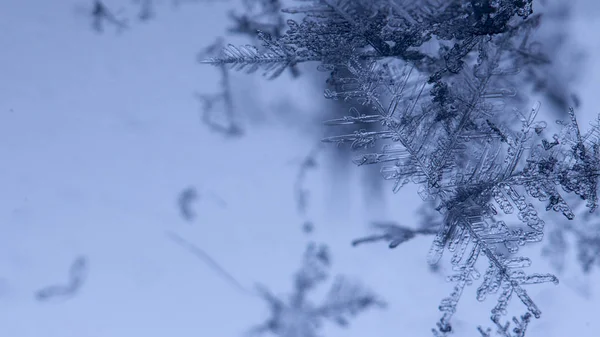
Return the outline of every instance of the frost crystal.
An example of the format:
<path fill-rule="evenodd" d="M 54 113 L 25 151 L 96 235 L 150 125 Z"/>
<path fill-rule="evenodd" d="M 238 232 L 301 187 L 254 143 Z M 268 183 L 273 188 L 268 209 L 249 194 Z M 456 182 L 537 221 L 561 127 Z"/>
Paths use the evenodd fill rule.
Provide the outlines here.
<path fill-rule="evenodd" d="M 269 332 L 276 336 L 283 337 L 318 337 L 323 321 L 328 320 L 342 326 L 348 325 L 350 318 L 372 307 L 384 307 L 385 303 L 380 300 L 372 293 L 357 283 L 343 276 L 336 277 L 324 301 L 317 305 L 311 302 L 307 297 L 310 291 L 328 279 L 328 271 L 330 263 L 327 247 L 309 244 L 305 253 L 302 267 L 296 274 L 294 278 L 294 291 L 288 300 L 283 300 L 271 294 L 266 288 L 258 286 L 259 293 L 269 305 L 272 316 L 264 323 L 251 329 L 248 335 L 257 336 Z"/>
<path fill-rule="evenodd" d="M 327 99 L 347 101 L 356 104 L 347 116 L 326 121 L 326 125 L 358 125 L 358 131 L 327 137 L 322 141 L 364 151 L 354 161 L 357 165 L 380 164 L 383 178 L 393 182 L 393 191 L 397 192 L 408 183 L 420 184 L 419 197 L 435 206 L 443 218 L 436 231 L 428 257 L 429 264 L 436 264 L 448 253 L 454 273 L 447 278 L 454 284 L 454 291 L 438 306 L 443 315 L 432 332 L 437 337 L 452 334 L 451 318 L 466 287 L 477 281 L 476 297 L 481 301 L 494 297 L 498 300 L 490 313 L 494 330 L 504 337 L 523 337 L 532 318 L 540 318 L 541 311 L 526 291 L 527 286 L 546 282 L 559 283 L 552 274 L 529 274 L 524 271 L 531 263 L 529 258 L 519 255 L 519 247 L 543 240 L 545 224 L 538 212 L 541 201 L 545 210 L 558 212 L 571 221 L 576 214 L 566 201 L 566 194 L 571 193 L 585 200 L 591 212 L 597 208 L 597 181 L 600 156 L 600 124 L 594 124 L 586 134 L 580 131 L 573 109 L 568 112 L 569 120 L 556 122 L 560 131 L 549 138 L 545 130 L 549 124 L 537 120 L 541 106 L 527 101 L 529 75 L 548 59 L 534 48 L 530 34 L 540 23 L 540 16 L 533 13 L 532 0 L 469 1 L 337 0 L 298 0 L 299 6 L 285 9 L 284 13 L 304 15 L 301 22 L 288 20 L 288 32 L 277 38 L 263 32 L 258 34 L 264 48 L 227 46 L 220 55 L 204 62 L 252 72 L 262 69 L 269 78 L 276 78 L 286 69 L 302 62 L 317 61 L 319 70 L 331 73 L 324 94 Z M 386 240 L 394 247 L 418 234 L 431 234 L 431 229 L 415 230 L 398 226 L 378 226 L 384 234 L 356 241 Z M 514 297 L 523 304 L 524 312 L 506 323 L 508 304 Z M 481 336 L 491 336 L 492 328 L 478 327 Z M 481 272 L 477 269 L 482 262 L 488 267 Z"/>

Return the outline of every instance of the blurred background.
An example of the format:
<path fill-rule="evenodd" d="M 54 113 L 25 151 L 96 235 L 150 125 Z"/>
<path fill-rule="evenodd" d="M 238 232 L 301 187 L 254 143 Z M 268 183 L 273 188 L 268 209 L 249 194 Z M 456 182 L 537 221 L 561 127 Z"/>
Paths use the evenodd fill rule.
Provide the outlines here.
<path fill-rule="evenodd" d="M 259 282 L 283 297 L 293 291 L 292 276 L 299 267 L 308 241 L 327 243 L 332 257 L 332 272 L 357 278 L 389 303 L 387 308 L 370 310 L 354 319 L 346 329 L 326 323 L 321 334 L 328 337 L 387 336 L 427 336 L 439 317 L 438 302 L 453 290 L 445 281 L 447 268 L 432 272 L 425 261 L 432 237 L 422 235 L 390 251 L 384 243 L 352 247 L 351 240 L 368 235 L 371 222 L 392 222 L 415 228 L 428 221 L 415 186 L 407 186 L 396 196 L 375 168 L 354 168 L 348 150 L 317 145 L 327 131 L 320 122 L 347 112 L 348 106 L 323 99 L 325 74 L 316 71 L 316 64 L 304 64 L 270 82 L 258 73 L 248 75 L 198 63 L 198 57 L 208 57 L 220 43 L 244 44 L 257 42 L 248 34 L 235 33 L 236 18 L 248 11 L 245 1 L 78 1 L 4 0 L 0 2 L 0 337 L 241 336 L 270 315 L 264 300 L 240 290 L 229 278 L 249 289 Z M 547 14 L 538 37 L 553 62 L 539 90 L 542 103 L 541 118 L 549 121 L 565 116 L 565 109 L 574 104 L 582 126 L 597 116 L 600 45 L 596 20 L 600 6 L 592 1 L 541 2 L 540 10 Z M 534 270 L 558 272 L 561 284 L 532 287 L 530 293 L 544 313 L 542 319 L 533 321 L 527 336 L 598 336 L 597 306 L 600 299 L 600 276 L 596 269 L 581 267 L 580 234 L 563 234 L 566 250 L 550 254 L 546 242 L 528 250 Z M 475 326 L 487 322 L 492 303 L 477 303 L 472 286 L 466 292 L 455 318 L 456 336 L 478 336 Z M 170 239 L 172 232 L 197 245 L 218 264 L 218 268 L 204 261 Z M 597 227 L 598 215 L 574 220 Z M 325 294 L 320 289 L 313 294 L 316 301 Z M 551 229 L 560 236 L 564 227 Z"/>

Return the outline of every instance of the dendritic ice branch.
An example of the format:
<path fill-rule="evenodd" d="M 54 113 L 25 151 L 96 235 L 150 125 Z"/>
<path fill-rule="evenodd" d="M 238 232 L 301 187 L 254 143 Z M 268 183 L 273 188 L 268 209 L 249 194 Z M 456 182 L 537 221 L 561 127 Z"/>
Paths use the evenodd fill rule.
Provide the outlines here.
<path fill-rule="evenodd" d="M 373 308 L 383 308 L 387 305 L 374 293 L 359 283 L 347 277 L 340 275 L 336 276 L 324 300 L 319 303 L 314 303 L 309 297 L 318 286 L 328 281 L 331 263 L 328 247 L 311 242 L 307 245 L 300 269 L 295 273 L 292 293 L 286 299 L 274 295 L 264 286 L 258 285 L 253 289 L 248 289 L 222 267 L 208 254 L 199 247 L 173 232 L 165 233 L 169 239 L 202 260 L 225 280 L 243 293 L 254 296 L 258 296 L 268 304 L 270 311 L 270 317 L 263 323 L 253 327 L 247 331 L 246 337 L 256 337 L 267 333 L 280 337 L 321 337 L 320 331 L 323 323 L 329 321 L 341 326 L 347 326 L 351 318 Z"/>
<path fill-rule="evenodd" d="M 258 35 L 267 51 L 261 52 L 253 46 L 227 46 L 222 56 L 208 59 L 204 62 L 217 65 L 228 64 L 239 70 L 245 69 L 251 73 L 262 67 L 269 78 L 276 78 L 286 67 L 292 67 L 301 62 L 318 61 L 324 64 L 336 64 L 352 58 L 367 59 L 380 59 L 386 57 L 394 57 L 412 61 L 420 67 L 426 68 L 437 63 L 444 63 L 447 71 L 455 73 L 463 66 L 461 60 L 472 47 L 474 37 L 503 33 L 514 15 L 526 17 L 532 13 L 531 0 L 500 1 L 490 4 L 485 1 L 398 1 L 382 0 L 297 0 L 304 5 L 291 8 L 284 8 L 283 13 L 304 15 L 304 19 L 299 23 L 291 19 L 287 21 L 289 28 L 280 38 L 274 37 L 267 32 L 259 31 Z M 451 47 L 447 47 L 442 58 L 428 55 L 419 50 L 422 45 L 433 38 L 440 41 L 462 41 Z"/>
<path fill-rule="evenodd" d="M 429 228 L 413 229 L 392 223 L 373 223 L 373 228 L 382 233 L 354 240 L 352 243 L 355 246 L 360 244 L 376 242 L 377 241 L 387 241 L 389 244 L 389 248 L 396 248 L 401 244 L 412 239 L 418 235 L 432 235 L 437 233 L 437 230 Z"/>
<path fill-rule="evenodd" d="M 308 298 L 309 293 L 329 278 L 330 257 L 326 246 L 311 243 L 307 247 L 300 270 L 294 275 L 294 292 L 286 299 L 282 299 L 272 294 L 269 290 L 262 286 L 257 287 L 259 295 L 268 303 L 272 316 L 264 323 L 253 328 L 248 332 L 248 336 L 257 336 L 267 333 L 281 337 L 317 337 L 322 336 L 319 332 L 324 321 L 330 321 L 342 326 L 349 325 L 349 319 L 371 308 L 383 308 L 386 304 L 374 294 L 358 283 L 342 276 L 337 276 L 334 281 L 324 300 L 318 304 L 311 302 Z"/>
<path fill-rule="evenodd" d="M 521 130 L 513 131 L 507 126 L 494 122 L 494 117 L 506 119 L 504 105 L 514 94 L 511 89 L 495 88 L 498 77 L 508 74 L 499 65 L 511 36 L 507 34 L 496 39 L 481 39 L 477 42 L 478 58 L 471 68 L 465 64 L 460 73 L 448 80 L 452 85 L 412 80 L 414 67 L 399 72 L 389 64 L 373 63 L 361 68 L 355 61 L 346 66 L 354 76 L 338 80 L 344 83 L 343 87 L 325 93 L 328 98 L 354 100 L 372 107 L 377 115 L 353 115 L 326 123 L 331 124 L 383 123 L 387 130 L 369 133 L 363 132 L 326 138 L 326 142 L 351 143 L 353 148 L 371 148 L 379 141 L 387 141 L 380 152 L 360 156 L 355 161 L 358 165 L 386 163 L 382 168 L 384 178 L 395 181 L 394 191 L 409 182 L 421 184 L 419 193 L 424 200 L 437 200 L 437 209 L 446 216 L 434 240 L 428 259 L 430 263 L 437 264 L 446 250 L 452 253 L 451 262 L 456 273 L 448 278 L 456 284 L 453 293 L 441 302 L 442 317 L 433 331 L 435 336 L 445 336 L 453 331 L 450 322 L 465 287 L 481 277 L 475 266 L 479 257 L 487 258 L 489 265 L 477 290 L 478 301 L 501 290 L 498 302 L 490 314 L 499 334 L 506 336 L 524 336 L 531 317 L 540 318 L 541 312 L 522 286 L 546 282 L 558 283 L 557 277 L 549 274 L 526 274 L 522 269 L 532 264 L 528 258 L 516 255 L 520 246 L 543 240 L 544 221 L 539 217 L 532 199 L 547 202 L 546 210 L 560 211 L 567 219 L 573 219 L 574 214 L 557 187 L 567 193 L 571 192 L 586 200 L 591 212 L 597 207 L 597 185 L 599 154 L 598 124 L 585 134 L 581 134 L 573 110 L 569 111 L 570 121 L 556 123 L 563 128 L 550 142 L 542 137 L 547 123 L 535 121 L 540 108 L 538 103 L 527 113 L 513 110 Z M 501 319 L 513 294 L 520 299 L 527 311 L 513 320 L 515 326 L 512 330 Z M 515 213 L 522 224 L 510 226 L 498 218 Z M 452 105 L 440 106 L 435 86 L 444 88 L 444 99 L 452 101 Z M 492 330 L 479 329 L 485 337 Z"/>
<path fill-rule="evenodd" d="M 597 184 L 600 159 L 600 126 L 596 122 L 587 133 L 581 132 L 573 108 L 568 111 L 569 120 L 557 122 L 558 132 L 548 137 L 548 123 L 537 120 L 542 104 L 529 102 L 527 73 L 548 61 L 533 48 L 529 35 L 540 23 L 540 16 L 533 14 L 533 1 L 521 0 L 480 1 L 324 0 L 297 0 L 303 5 L 282 10 L 287 13 L 304 15 L 302 22 L 288 21 L 289 30 L 279 39 L 259 32 L 265 51 L 249 46 L 225 48 L 222 55 L 205 62 L 252 72 L 262 68 L 270 78 L 275 78 L 285 69 L 301 62 L 316 61 L 319 69 L 330 73 L 324 98 L 347 101 L 362 106 L 364 113 L 353 107 L 348 116 L 325 121 L 326 125 L 378 125 L 382 128 L 363 129 L 324 138 L 324 142 L 350 146 L 363 152 L 353 161 L 358 165 L 380 165 L 384 179 L 393 181 L 395 193 L 408 183 L 420 184 L 418 193 L 424 201 L 433 202 L 443 219 L 436 230 L 427 261 L 435 266 L 448 252 L 454 273 L 448 277 L 455 290 L 438 306 L 443 315 L 432 330 L 435 337 L 444 337 L 453 332 L 451 318 L 457 311 L 459 301 L 467 286 L 479 281 L 476 296 L 479 301 L 498 296 L 491 317 L 495 332 L 505 337 L 524 337 L 531 318 L 540 318 L 541 312 L 525 288 L 533 284 L 559 282 L 555 275 L 524 272 L 532 260 L 519 254 L 519 247 L 543 240 L 545 223 L 538 214 L 538 206 L 560 213 L 568 220 L 574 219 L 575 213 L 566 201 L 566 194 L 571 193 L 585 200 L 590 211 L 597 209 Z M 365 241 L 385 240 L 396 246 L 418 234 L 431 234 L 398 226 L 379 226 L 384 234 L 371 237 Z M 511 298 L 519 298 L 525 312 L 513 316 L 512 325 L 504 320 Z M 481 336 L 491 336 L 492 328 L 478 327 Z M 426 43 L 437 48 L 437 53 L 423 47 Z M 482 262 L 486 271 L 478 271 Z"/>
<path fill-rule="evenodd" d="M 230 75 L 228 70 L 224 65 L 220 67 L 220 92 L 212 94 L 206 94 L 196 93 L 196 97 L 201 105 L 200 117 L 202 122 L 211 130 L 229 137 L 238 137 L 243 135 L 243 130 L 236 115 L 234 106 L 232 88 L 230 84 Z M 206 48 L 198 55 L 198 59 L 202 59 L 209 55 L 216 53 L 223 47 L 223 39 L 217 39 L 214 43 Z"/>
<path fill-rule="evenodd" d="M 515 110 L 521 128 L 518 132 L 492 122 L 495 113 L 507 114 L 504 110 L 497 109 L 492 101 L 512 96 L 509 89 L 493 89 L 494 77 L 504 73 L 497 68 L 503 48 L 486 48 L 487 41 L 481 40 L 478 61 L 471 70 L 466 67 L 459 75 L 463 85 L 446 86 L 446 98 L 453 101 L 454 109 L 442 118 L 437 117 L 435 87 L 409 79 L 414 67 L 402 73 L 405 79 L 386 83 L 381 79 L 395 77 L 391 66 L 373 66 L 352 72 L 356 77 L 345 79 L 345 89 L 325 94 L 334 98 L 353 99 L 372 106 L 379 115 L 351 116 L 326 123 L 335 124 L 380 122 L 386 126 L 388 130 L 374 133 L 357 133 L 326 138 L 326 142 L 351 143 L 354 148 L 371 148 L 378 141 L 389 141 L 380 152 L 360 156 L 355 161 L 358 165 L 386 163 L 382 168 L 384 178 L 395 181 L 395 191 L 408 182 L 422 184 L 419 193 L 424 200 L 438 200 L 437 209 L 446 216 L 434 240 L 428 260 L 435 265 L 446 250 L 452 253 L 451 261 L 457 273 L 448 278 L 455 283 L 454 292 L 439 305 L 443 315 L 434 332 L 434 336 L 445 336 L 452 331 L 450 321 L 465 287 L 481 277 L 475 266 L 479 257 L 486 257 L 489 263 L 476 297 L 481 300 L 500 291 L 500 296 L 491 316 L 498 332 L 505 336 L 523 336 L 531 317 L 540 318 L 541 312 L 522 286 L 545 282 L 558 283 L 557 277 L 549 274 L 526 274 L 522 269 L 532 264 L 528 258 L 516 255 L 520 246 L 543 239 L 544 222 L 539 217 L 532 199 L 548 202 L 545 209 L 560 212 L 568 219 L 573 219 L 574 214 L 556 187 L 560 186 L 564 192 L 571 192 L 588 201 L 587 206 L 593 211 L 597 206 L 596 185 L 599 161 L 597 124 L 584 135 L 580 133 L 574 113 L 570 110 L 568 122 L 558 122 L 562 129 L 550 142 L 541 137 L 546 124 L 535 120 L 541 106 L 537 103 L 528 114 Z M 516 322 L 512 331 L 500 320 L 514 294 L 519 298 L 527 310 Z M 515 212 L 522 225 L 510 226 L 498 218 Z M 347 67 L 359 68 L 354 62 Z M 490 331 L 480 329 L 484 335 Z"/>

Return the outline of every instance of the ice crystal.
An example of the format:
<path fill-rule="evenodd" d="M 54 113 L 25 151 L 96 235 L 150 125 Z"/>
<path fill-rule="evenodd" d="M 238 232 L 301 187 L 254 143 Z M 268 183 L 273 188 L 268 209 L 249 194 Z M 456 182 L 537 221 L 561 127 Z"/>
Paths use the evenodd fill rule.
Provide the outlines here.
<path fill-rule="evenodd" d="M 232 89 L 230 83 L 230 76 L 229 72 L 224 66 L 220 66 L 220 91 L 212 94 L 196 93 L 196 97 L 201 105 L 200 117 L 202 122 L 211 130 L 230 137 L 238 137 L 243 135 L 243 130 L 239 124 L 238 118 L 235 113 Z M 198 59 L 202 59 L 209 55 L 216 53 L 223 45 L 223 39 L 217 39 L 213 44 L 207 47 L 198 55 Z"/>
<path fill-rule="evenodd" d="M 372 308 L 382 308 L 387 305 L 374 293 L 356 281 L 346 276 L 337 275 L 325 297 L 320 303 L 315 303 L 309 298 L 312 292 L 319 286 L 328 281 L 330 274 L 331 260 L 328 247 L 311 242 L 307 245 L 300 268 L 294 275 L 293 291 L 288 298 L 281 298 L 271 293 L 268 288 L 259 284 L 253 289 L 249 289 L 242 284 L 202 249 L 173 232 L 166 232 L 168 238 L 203 261 L 225 280 L 243 293 L 254 296 L 258 296 L 268 304 L 270 311 L 270 317 L 261 324 L 254 326 L 247 332 L 247 336 L 258 336 L 268 333 L 281 337 L 319 337 L 322 325 L 326 320 L 341 326 L 347 326 L 350 319 Z"/>
<path fill-rule="evenodd" d="M 294 276 L 294 290 L 288 299 L 282 299 L 275 296 L 267 289 L 261 286 L 257 287 L 260 295 L 268 304 L 272 315 L 266 322 L 253 328 L 249 332 L 249 336 L 257 336 L 267 332 L 280 337 L 316 337 L 321 336 L 319 331 L 324 321 L 330 321 L 341 326 L 347 326 L 351 318 L 371 308 L 384 307 L 385 303 L 379 299 L 376 295 L 355 281 L 343 276 L 337 276 L 334 281 L 324 300 L 317 305 L 308 299 L 309 293 L 329 278 L 330 259 L 327 247 L 323 245 L 317 245 L 312 243 L 307 246 L 301 269 Z"/>
<path fill-rule="evenodd" d="M 600 125 L 596 122 L 587 133 L 581 132 L 573 108 L 568 110 L 568 120 L 556 122 L 559 130 L 549 138 L 546 121 L 538 121 L 541 103 L 529 103 L 527 86 L 532 69 L 549 62 L 531 42 L 530 35 L 540 25 L 541 17 L 533 13 L 532 1 L 523 0 L 417 1 L 387 0 L 298 0 L 299 6 L 283 9 L 284 13 L 304 15 L 302 21 L 287 20 L 289 28 L 280 38 L 264 32 L 257 33 L 264 48 L 227 45 L 219 55 L 204 62 L 250 72 L 262 70 L 269 79 L 275 79 L 286 69 L 303 62 L 319 62 L 318 69 L 330 73 L 324 98 L 346 101 L 355 105 L 347 116 L 326 121 L 327 125 L 338 126 L 357 125 L 356 131 L 323 138 L 324 143 L 347 144 L 353 149 L 373 152 L 360 154 L 354 161 L 358 165 L 380 165 L 384 179 L 392 181 L 394 193 L 409 183 L 420 184 L 419 195 L 424 201 L 436 203 L 435 209 L 444 217 L 437 229 L 428 257 L 429 263 L 436 265 L 447 252 L 455 274 L 448 277 L 455 290 L 438 306 L 443 315 L 432 332 L 435 337 L 447 336 L 453 331 L 451 319 L 466 287 L 478 281 L 476 297 L 481 301 L 496 295 L 497 301 L 490 314 L 494 330 L 504 337 L 523 337 L 532 318 L 540 318 L 541 312 L 525 288 L 533 284 L 559 282 L 555 275 L 524 272 L 532 260 L 519 254 L 519 247 L 543 240 L 545 223 L 538 214 L 540 208 L 561 214 L 570 221 L 576 214 L 566 200 L 566 194 L 573 194 L 584 200 L 591 212 L 597 208 L 597 183 L 600 154 Z M 399 226 L 378 226 L 385 233 L 362 241 L 386 240 L 394 247 L 418 234 L 430 234 L 430 229 L 415 230 Z M 513 317 L 512 322 L 505 322 L 509 301 L 515 297 L 523 304 L 524 312 Z M 478 327 L 481 336 L 491 336 L 492 328 Z M 580 259 L 592 261 L 591 255 L 586 249 Z M 478 269 L 478 260 L 488 265 L 482 273 Z"/>

